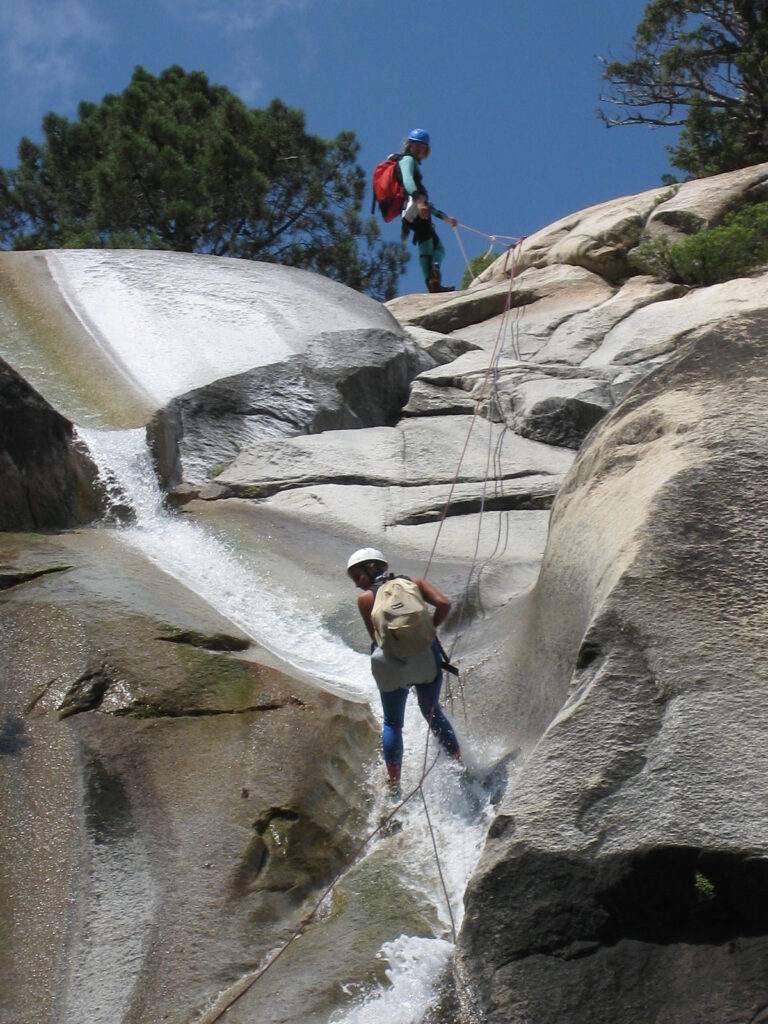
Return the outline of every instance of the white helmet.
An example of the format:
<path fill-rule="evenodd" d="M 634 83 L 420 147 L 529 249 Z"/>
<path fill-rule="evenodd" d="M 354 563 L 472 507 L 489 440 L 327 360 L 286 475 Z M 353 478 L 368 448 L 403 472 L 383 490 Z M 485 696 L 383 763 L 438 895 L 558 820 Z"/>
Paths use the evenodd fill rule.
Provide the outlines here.
<path fill-rule="evenodd" d="M 347 571 L 349 571 L 352 567 L 372 561 L 380 562 L 388 566 L 387 560 L 383 554 L 379 550 L 372 548 L 365 548 L 355 551 L 350 557 L 347 564 Z"/>

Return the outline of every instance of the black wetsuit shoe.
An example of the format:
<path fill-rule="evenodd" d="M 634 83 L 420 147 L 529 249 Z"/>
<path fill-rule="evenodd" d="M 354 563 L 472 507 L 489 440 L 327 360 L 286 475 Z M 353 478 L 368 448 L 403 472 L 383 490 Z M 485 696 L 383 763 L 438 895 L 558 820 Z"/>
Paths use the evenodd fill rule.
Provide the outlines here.
<path fill-rule="evenodd" d="M 455 290 L 454 286 L 443 286 L 441 282 L 441 273 L 438 266 L 432 266 L 426 281 L 428 293 L 440 293 L 451 292 Z"/>

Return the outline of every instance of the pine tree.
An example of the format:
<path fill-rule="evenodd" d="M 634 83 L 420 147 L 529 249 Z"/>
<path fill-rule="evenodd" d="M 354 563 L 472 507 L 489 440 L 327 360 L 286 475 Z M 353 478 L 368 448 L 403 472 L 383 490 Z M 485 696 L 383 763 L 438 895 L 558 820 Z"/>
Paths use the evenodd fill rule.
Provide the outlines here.
<path fill-rule="evenodd" d="M 72 247 L 135 247 L 206 253 L 269 261 L 313 270 L 380 298 L 392 298 L 408 257 L 399 244 L 381 242 L 377 222 L 360 217 L 366 177 L 355 161 L 360 148 L 353 133 L 346 131 L 329 141 L 307 133 L 303 112 L 274 99 L 266 109 L 250 109 L 225 87 L 211 84 L 205 74 L 172 66 L 156 77 L 138 66 L 126 90 L 105 96 L 100 104 L 81 102 L 75 121 L 50 112 L 43 120 L 44 143 L 20 140 L 17 168 L 0 171 L 0 247 L 20 249 Z"/>
<path fill-rule="evenodd" d="M 627 62 L 603 59 L 603 77 L 613 89 L 600 98 L 603 102 L 622 109 L 620 113 L 609 115 L 604 109 L 600 115 L 608 125 L 638 124 L 681 127 L 677 145 L 669 147 L 672 165 L 694 177 L 727 171 L 768 160 L 768 0 L 654 0 L 646 5 L 642 20 L 634 32 L 634 53 Z"/>

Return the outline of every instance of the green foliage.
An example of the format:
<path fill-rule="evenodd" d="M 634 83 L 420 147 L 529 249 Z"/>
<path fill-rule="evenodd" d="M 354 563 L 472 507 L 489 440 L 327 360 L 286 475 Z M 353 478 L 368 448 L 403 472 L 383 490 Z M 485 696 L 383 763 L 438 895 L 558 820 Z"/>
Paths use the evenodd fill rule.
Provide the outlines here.
<path fill-rule="evenodd" d="M 671 252 L 672 265 L 675 277 L 683 283 L 707 285 L 742 276 L 768 263 L 768 203 L 761 203 L 728 215 L 722 225 L 689 237 L 673 246 Z"/>
<path fill-rule="evenodd" d="M 715 885 L 702 873 L 698 870 L 695 875 L 695 891 L 698 902 L 708 902 L 715 898 Z"/>
<path fill-rule="evenodd" d="M 630 253 L 629 260 L 634 269 L 676 282 L 693 285 L 709 285 L 745 275 L 768 263 L 768 203 L 759 203 L 731 213 L 725 217 L 722 225 L 700 232 L 674 244 L 664 236 L 651 242 L 643 243 Z"/>
<path fill-rule="evenodd" d="M 768 160 L 768 4 L 762 0 L 650 0 L 634 33 L 634 52 L 628 61 L 603 60 L 603 78 L 612 85 L 612 90 L 600 99 L 622 110 L 616 115 L 600 114 L 608 125 L 635 124 L 674 126 L 682 128 L 677 145 L 669 148 L 672 164 L 693 177 L 709 175 Z"/>
<path fill-rule="evenodd" d="M 494 253 L 484 252 L 471 259 L 469 267 L 464 270 L 459 287 L 462 290 L 468 288 L 473 278 L 478 276 L 489 266 L 499 258 L 499 253 Z"/>
<path fill-rule="evenodd" d="M 254 500 L 262 498 L 266 496 L 266 488 L 262 485 L 255 484 L 249 485 L 243 485 L 237 484 L 230 487 L 232 494 L 237 497 Z"/>
<path fill-rule="evenodd" d="M 205 74 L 172 66 L 156 77 L 138 66 L 122 94 L 105 96 L 100 104 L 81 102 L 74 122 L 51 112 L 43 119 L 44 144 L 21 139 L 17 168 L 0 172 L 0 247 L 22 249 L 49 247 L 136 247 L 216 254 L 275 262 L 313 270 L 381 298 L 392 298 L 408 257 L 400 244 L 381 242 L 378 222 L 360 217 L 366 174 L 355 162 L 360 146 L 349 130 L 329 141 L 306 133 L 304 113 L 275 100 L 265 109 L 250 109 L 226 88 L 211 84 Z"/>
<path fill-rule="evenodd" d="M 642 242 L 628 253 L 628 261 L 631 268 L 638 273 L 646 274 L 666 280 L 672 280 L 673 272 L 670 260 L 671 243 L 666 235 L 662 235 L 651 241 Z"/>

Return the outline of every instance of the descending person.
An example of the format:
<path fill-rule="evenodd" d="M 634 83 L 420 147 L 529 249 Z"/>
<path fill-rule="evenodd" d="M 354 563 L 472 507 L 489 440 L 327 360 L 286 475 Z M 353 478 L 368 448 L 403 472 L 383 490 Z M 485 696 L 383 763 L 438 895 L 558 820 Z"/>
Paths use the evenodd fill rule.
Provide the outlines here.
<path fill-rule="evenodd" d="M 402 212 L 402 237 L 404 242 L 412 232 L 414 242 L 418 247 L 419 260 L 428 291 L 432 293 L 454 291 L 453 286 L 443 286 L 441 276 L 441 265 L 445 255 L 445 249 L 434 227 L 432 220 L 432 214 L 456 228 L 458 221 L 429 203 L 427 191 L 423 183 L 420 164 L 430 153 L 430 136 L 424 129 L 413 129 L 403 143 L 403 153 L 398 162 L 398 174 L 407 195 L 407 200 Z"/>
<path fill-rule="evenodd" d="M 401 658 L 382 648 L 382 636 L 375 623 L 374 607 L 378 590 L 391 579 L 408 580 L 408 577 L 395 577 L 388 572 L 388 564 L 382 552 L 372 548 L 363 548 L 351 554 L 347 567 L 348 575 L 362 592 L 358 598 L 358 608 L 371 639 L 371 668 L 379 690 L 384 716 L 382 744 L 391 795 L 399 798 L 403 748 L 402 730 L 409 687 L 414 686 L 420 711 L 445 751 L 454 759 L 461 761 L 460 747 L 452 726 L 439 704 L 442 681 L 441 654 L 439 644 L 434 634 L 434 628 L 444 621 L 450 610 L 451 602 L 443 593 L 422 579 L 412 579 L 425 603 L 435 608 L 428 624 L 430 630 L 424 651 Z"/>

